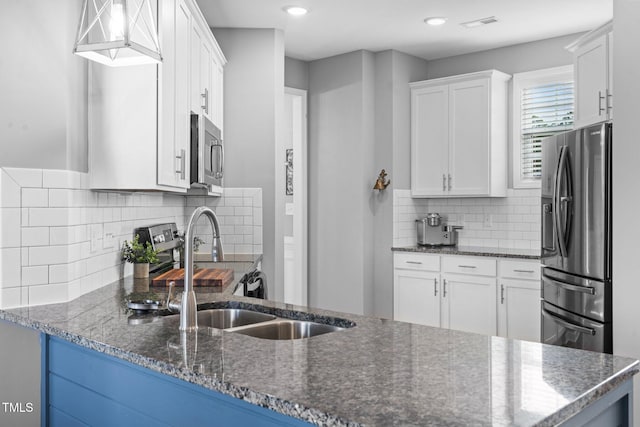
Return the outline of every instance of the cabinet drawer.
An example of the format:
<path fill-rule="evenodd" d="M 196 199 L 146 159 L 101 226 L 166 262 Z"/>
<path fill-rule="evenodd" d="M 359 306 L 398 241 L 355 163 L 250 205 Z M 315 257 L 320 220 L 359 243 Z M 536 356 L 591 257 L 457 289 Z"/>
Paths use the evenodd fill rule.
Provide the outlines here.
<path fill-rule="evenodd" d="M 507 278 L 523 279 L 540 280 L 540 265 L 538 261 L 527 261 L 505 260 L 499 260 L 499 271 L 500 277 Z"/>
<path fill-rule="evenodd" d="M 496 276 L 496 260 L 493 258 L 473 257 L 454 256 L 443 257 L 442 264 L 442 268 L 443 272 L 451 273 L 477 275 L 480 276 Z"/>
<path fill-rule="evenodd" d="M 403 253 L 394 253 L 394 268 L 399 269 L 421 270 L 428 271 L 440 271 L 440 256 L 427 254 L 403 252 Z"/>

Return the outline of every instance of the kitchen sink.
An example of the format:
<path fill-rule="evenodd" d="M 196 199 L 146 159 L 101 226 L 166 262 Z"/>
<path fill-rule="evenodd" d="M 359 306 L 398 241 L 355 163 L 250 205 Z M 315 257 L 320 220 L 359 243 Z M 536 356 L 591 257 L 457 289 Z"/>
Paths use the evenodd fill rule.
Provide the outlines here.
<path fill-rule="evenodd" d="M 235 330 L 236 333 L 264 339 L 279 340 L 287 340 L 307 338 L 344 329 L 336 326 L 306 321 L 283 319 L 277 319 L 279 320 Z"/>
<path fill-rule="evenodd" d="M 276 319 L 276 316 L 249 310 L 241 309 L 210 309 L 198 311 L 197 316 L 198 325 L 202 327 L 209 327 L 219 329 L 227 329 L 239 327 L 272 320 Z M 178 313 L 167 317 L 179 317 Z"/>

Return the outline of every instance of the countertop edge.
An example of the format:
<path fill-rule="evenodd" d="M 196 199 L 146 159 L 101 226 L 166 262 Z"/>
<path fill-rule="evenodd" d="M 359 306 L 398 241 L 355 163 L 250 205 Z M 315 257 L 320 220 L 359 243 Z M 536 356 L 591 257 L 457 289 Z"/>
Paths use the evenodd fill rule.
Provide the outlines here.
<path fill-rule="evenodd" d="M 496 248 L 484 248 L 481 250 L 470 248 L 444 247 L 439 247 L 435 246 L 431 247 L 427 246 L 407 246 L 403 247 L 391 247 L 392 252 L 431 253 L 429 254 L 450 255 L 456 255 L 477 256 L 503 258 L 538 260 L 541 258 L 539 254 L 512 253 Z"/>
<path fill-rule="evenodd" d="M 619 386 L 626 381 L 633 378 L 633 376 L 640 372 L 640 363 L 637 359 L 636 361 L 620 372 L 608 378 L 592 388 L 580 396 L 575 400 L 535 425 L 537 427 L 545 427 L 556 426 L 576 415 L 588 406 Z"/>
<path fill-rule="evenodd" d="M 338 427 L 365 427 L 360 423 L 347 420 L 335 415 L 294 402 L 264 393 L 255 392 L 249 388 L 238 386 L 232 383 L 214 379 L 208 376 L 191 371 L 160 360 L 123 349 L 66 331 L 46 323 L 26 319 L 22 316 L 0 309 L 0 319 L 59 338 L 71 343 L 130 363 L 134 365 L 196 385 L 212 391 L 218 392 L 273 411 L 316 425 Z"/>

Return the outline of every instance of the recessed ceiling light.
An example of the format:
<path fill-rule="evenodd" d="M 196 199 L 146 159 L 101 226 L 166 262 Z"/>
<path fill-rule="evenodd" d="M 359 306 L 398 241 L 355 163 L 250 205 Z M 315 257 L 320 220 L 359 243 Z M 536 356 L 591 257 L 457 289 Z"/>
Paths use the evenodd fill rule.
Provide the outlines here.
<path fill-rule="evenodd" d="M 298 6 L 287 6 L 283 8 L 289 15 L 296 16 L 301 16 L 307 14 L 308 10 L 306 8 Z"/>
<path fill-rule="evenodd" d="M 467 28 L 473 28 L 493 23 L 498 22 L 497 18 L 494 17 L 496 16 L 490 16 L 492 17 L 488 17 L 466 22 L 459 24 Z"/>
<path fill-rule="evenodd" d="M 432 26 L 439 26 L 444 24 L 447 20 L 447 18 L 443 17 L 430 17 L 430 18 L 423 19 L 425 23 Z"/>

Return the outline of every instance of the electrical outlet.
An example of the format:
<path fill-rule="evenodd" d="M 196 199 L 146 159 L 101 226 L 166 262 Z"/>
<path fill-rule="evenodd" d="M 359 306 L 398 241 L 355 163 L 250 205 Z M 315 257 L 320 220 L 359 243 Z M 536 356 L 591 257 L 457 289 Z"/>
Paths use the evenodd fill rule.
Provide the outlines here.
<path fill-rule="evenodd" d="M 483 220 L 483 224 L 484 228 L 491 228 L 493 224 L 493 219 L 491 214 L 484 214 Z"/>
<path fill-rule="evenodd" d="M 116 239 L 114 234 L 107 231 L 103 237 L 103 249 L 107 249 L 114 248 Z"/>

